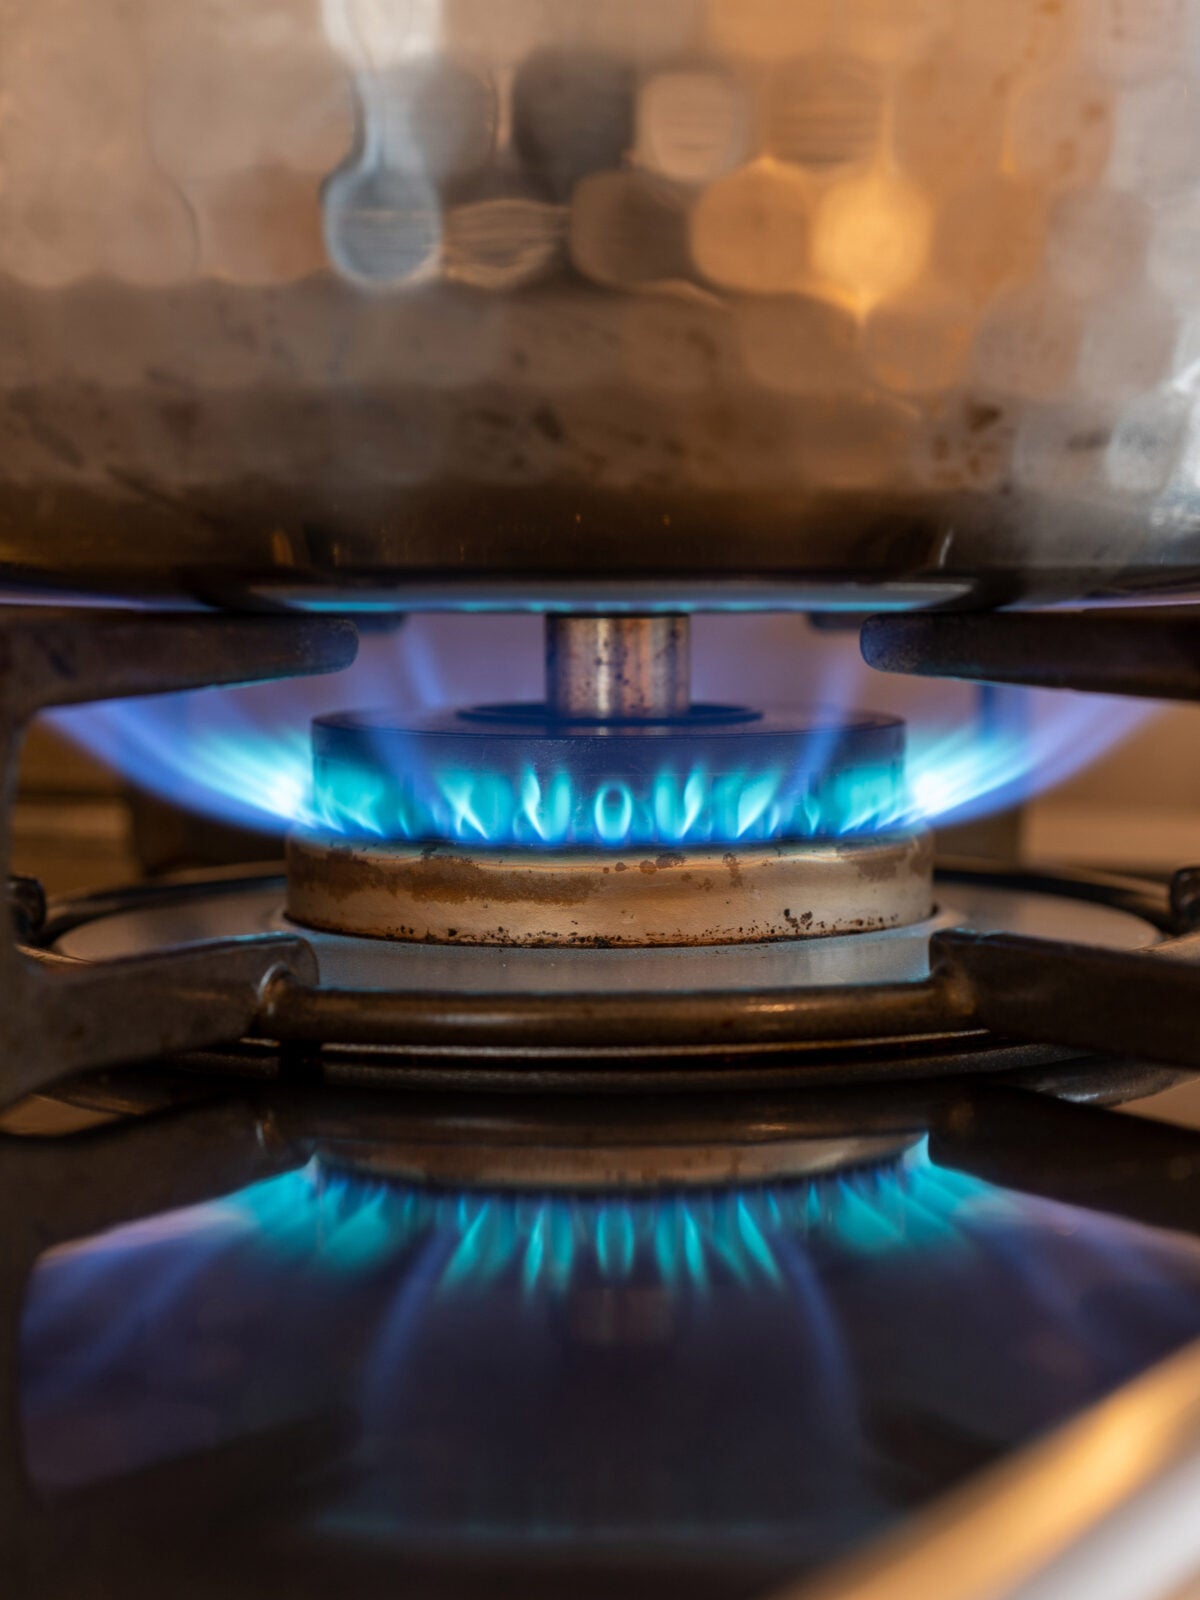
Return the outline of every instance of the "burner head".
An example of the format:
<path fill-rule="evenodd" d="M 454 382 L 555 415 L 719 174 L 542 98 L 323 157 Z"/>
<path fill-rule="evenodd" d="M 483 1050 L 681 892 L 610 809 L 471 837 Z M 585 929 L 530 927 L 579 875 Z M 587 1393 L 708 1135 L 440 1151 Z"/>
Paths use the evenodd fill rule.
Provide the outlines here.
<path fill-rule="evenodd" d="M 475 708 L 404 725 L 391 713 L 351 713 L 319 718 L 313 728 L 316 812 L 329 832 L 375 841 L 464 844 L 474 851 L 493 849 L 622 851 L 632 847 L 664 850 L 836 838 L 893 827 L 904 808 L 904 724 L 892 717 L 818 710 L 782 718 L 729 706 L 701 705 L 662 720 L 564 720 L 538 704 Z"/>
<path fill-rule="evenodd" d="M 656 719 L 564 719 L 540 705 L 480 707 L 404 726 L 390 713 L 356 713 L 320 718 L 314 725 L 315 804 L 325 828 L 294 836 L 289 845 L 288 913 L 306 926 L 352 934 L 441 943 L 587 946 L 724 944 L 875 930 L 917 922 L 930 913 L 931 858 L 924 839 L 880 831 L 903 809 L 903 725 L 895 718 L 815 712 L 785 720 L 736 707 L 704 705 Z"/>
<path fill-rule="evenodd" d="M 721 851 L 673 851 L 650 855 L 587 851 L 464 852 L 461 847 L 359 842 L 332 835 L 296 835 L 288 841 L 288 913 L 300 924 L 342 933 L 433 943 L 587 947 L 712 945 L 876 931 L 916 923 L 931 914 L 932 850 L 926 835 L 888 835 L 831 842 L 768 844 Z"/>

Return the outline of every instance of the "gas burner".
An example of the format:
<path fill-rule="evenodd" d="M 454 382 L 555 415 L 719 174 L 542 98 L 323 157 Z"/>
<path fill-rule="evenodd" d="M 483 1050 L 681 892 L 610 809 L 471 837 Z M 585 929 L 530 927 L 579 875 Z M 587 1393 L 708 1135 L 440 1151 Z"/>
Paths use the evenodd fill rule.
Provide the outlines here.
<path fill-rule="evenodd" d="M 323 716 L 313 724 L 314 810 L 325 827 L 298 833 L 289 841 L 288 913 L 303 926 L 359 935 L 454 944 L 589 946 L 712 945 L 866 932 L 920 922 L 931 912 L 931 850 L 922 835 L 892 831 L 904 813 L 904 728 L 896 718 L 820 710 L 783 717 L 741 707 L 688 703 L 686 619 L 675 617 L 555 617 L 547 622 L 547 695 L 542 704 L 482 706 L 409 723 L 386 711 Z"/>
<path fill-rule="evenodd" d="M 619 1101 L 601 1110 L 593 1103 L 556 1103 L 540 1097 L 515 1114 L 511 1104 L 493 1109 L 487 1118 L 428 1113 L 370 1133 L 362 1125 L 314 1140 L 315 1155 L 330 1169 L 455 1192 L 551 1192 L 580 1196 L 639 1192 L 714 1191 L 733 1184 L 744 1190 L 767 1183 L 792 1184 L 886 1164 L 912 1148 L 919 1137 L 910 1124 L 870 1130 L 817 1130 L 802 1118 L 790 1119 L 777 1108 L 767 1117 L 760 1107 L 741 1105 L 694 1114 Z"/>
<path fill-rule="evenodd" d="M 930 894 L 925 841 L 869 834 L 691 841 L 732 884 L 730 856 L 761 899 L 683 912 L 669 901 L 686 882 L 688 847 L 489 844 L 335 835 L 295 840 L 291 886 L 279 877 L 164 883 L 45 911 L 32 885 L 10 885 L 16 936 L 0 943 L 2 1095 L 7 1103 L 79 1073 L 132 1062 L 328 1084 L 642 1093 L 916 1082 L 955 1074 L 1008 1072 L 1068 1094 L 1095 1053 L 1191 1071 L 1197 1066 L 1193 1010 L 1200 901 L 1191 872 L 1158 889 L 1016 874 L 942 873 Z M 776 725 L 768 718 L 686 704 L 686 632 L 679 618 L 551 618 L 546 703 L 537 712 L 476 711 L 421 730 L 361 717 L 332 719 L 319 732 L 336 751 L 384 749 L 383 775 L 414 742 L 427 767 L 445 739 L 476 755 L 488 740 L 511 765 L 561 737 L 575 759 L 619 751 L 631 791 L 659 771 L 648 752 L 748 749 L 782 738 L 797 791 L 838 793 L 896 765 L 900 727 L 874 718 Z M 333 668 L 348 660 L 354 641 L 339 623 L 21 610 L 9 612 L 0 740 L 11 773 L 22 724 L 42 706 Z M 523 906 L 533 874 L 562 872 L 584 886 L 613 926 L 551 926 L 525 908 L 519 928 L 483 903 L 505 889 Z M 801 938 L 803 915 L 779 885 L 862 887 L 864 872 L 888 879 L 873 928 L 836 932 L 847 902 L 824 915 L 826 938 Z M 422 901 L 425 938 L 363 937 L 414 926 L 396 912 L 398 886 Z M 460 926 L 466 860 L 489 883 L 469 925 Z M 1127 1086 L 1122 1067 L 1107 1067 L 1102 1092 L 1118 1099 Z M 324 915 L 305 895 L 337 896 L 346 902 Z M 462 942 L 463 929 L 477 939 L 521 937 L 514 945 Z M 452 892 L 431 898 L 439 873 Z"/>
<path fill-rule="evenodd" d="M 549 1090 L 693 1093 L 709 1089 L 904 1082 L 968 1072 L 1057 1070 L 1070 1054 L 993 1037 L 942 1001 L 930 971 L 931 939 L 1004 932 L 1132 955 L 1159 941 L 1153 895 L 1137 897 L 1099 883 L 995 871 L 942 872 L 934 885 L 939 909 L 907 927 L 817 939 L 649 948 L 486 947 L 384 939 L 305 929 L 319 974 L 310 985 L 280 979 L 268 986 L 256 1038 L 193 1059 L 199 1070 L 273 1076 L 289 1070 L 290 1049 L 309 1051 L 305 1072 L 335 1083 L 413 1088 L 421 1084 L 473 1093 L 492 1086 L 543 1094 Z M 53 907 L 40 939 L 56 955 L 95 971 L 160 952 L 197 958 L 214 945 L 296 931 L 284 908 L 289 887 L 281 877 L 228 874 Z"/>
<path fill-rule="evenodd" d="M 465 944 L 639 946 L 729 943 L 866 931 L 918 922 L 929 914 L 931 851 L 918 834 L 853 834 L 901 810 L 904 725 L 892 718 L 815 713 L 786 720 L 729 707 L 698 706 L 670 717 L 566 721 L 546 706 L 483 707 L 403 727 L 388 713 L 323 717 L 314 724 L 315 809 L 329 827 L 295 834 L 289 842 L 289 913 L 303 926 L 381 937 Z"/>

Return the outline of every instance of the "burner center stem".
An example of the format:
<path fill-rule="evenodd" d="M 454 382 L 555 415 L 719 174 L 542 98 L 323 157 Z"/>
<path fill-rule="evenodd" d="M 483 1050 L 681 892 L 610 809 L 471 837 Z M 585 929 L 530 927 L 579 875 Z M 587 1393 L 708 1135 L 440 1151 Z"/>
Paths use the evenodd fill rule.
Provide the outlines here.
<path fill-rule="evenodd" d="M 685 715 L 690 705 L 690 619 L 685 615 L 611 616 L 550 614 L 546 618 L 546 701 L 551 712 L 566 719 L 629 720 L 657 720 Z"/>

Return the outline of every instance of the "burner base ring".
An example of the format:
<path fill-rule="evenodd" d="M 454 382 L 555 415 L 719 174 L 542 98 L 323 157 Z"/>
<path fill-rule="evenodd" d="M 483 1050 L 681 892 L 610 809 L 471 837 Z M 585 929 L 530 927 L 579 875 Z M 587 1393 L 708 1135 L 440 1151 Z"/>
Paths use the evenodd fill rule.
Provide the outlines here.
<path fill-rule="evenodd" d="M 907 926 L 929 917 L 932 904 L 932 846 L 927 834 L 909 833 L 818 843 L 761 845 L 730 850 L 646 852 L 466 852 L 460 847 L 367 842 L 304 832 L 288 840 L 288 915 L 300 925 L 341 933 L 414 942 L 481 945 L 587 947 L 712 945 L 821 937 Z"/>

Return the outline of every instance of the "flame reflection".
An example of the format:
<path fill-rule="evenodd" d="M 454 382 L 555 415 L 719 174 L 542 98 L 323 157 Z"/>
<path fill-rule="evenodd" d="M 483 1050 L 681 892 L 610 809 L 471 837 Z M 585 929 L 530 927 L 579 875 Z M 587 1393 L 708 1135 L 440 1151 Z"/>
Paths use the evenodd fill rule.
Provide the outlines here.
<path fill-rule="evenodd" d="M 595 793 L 579 793 L 572 773 L 530 774 L 501 794 L 487 773 L 437 772 L 408 819 L 379 815 L 386 797 L 377 784 L 320 796 L 314 792 L 309 724 L 321 712 L 385 705 L 416 714 L 487 699 L 512 700 L 537 697 L 537 618 L 415 618 L 393 636 L 368 638 L 356 667 L 332 677 L 83 706 L 55 712 L 51 720 L 95 755 L 137 784 L 185 807 L 239 825 L 275 831 L 301 825 L 362 832 L 508 842 L 552 844 L 575 836 L 573 818 L 587 812 L 599 842 L 748 839 L 850 832 L 970 819 L 1052 787 L 1098 758 L 1154 711 L 1143 703 L 1011 690 L 1023 714 L 981 726 L 956 688 L 948 685 L 929 709 L 927 687 L 912 686 L 906 767 L 901 783 L 866 774 L 857 791 L 830 804 L 793 793 L 788 773 L 747 773 L 718 821 L 704 771 L 670 773 L 649 797 L 627 796 L 612 784 Z M 854 639 L 826 639 L 818 651 L 790 658 L 805 676 L 796 698 L 812 705 L 872 706 L 882 681 L 859 662 Z M 722 617 L 722 658 L 745 689 L 744 658 L 762 654 L 754 617 Z"/>
<path fill-rule="evenodd" d="M 34 1271 L 23 1312 L 21 1413 L 28 1468 L 42 1492 L 56 1493 L 328 1413 L 351 1417 L 351 1429 L 321 1469 L 325 1495 L 301 1499 L 313 1537 L 542 1544 L 563 1540 L 742 1548 L 769 1536 L 799 1559 L 826 1560 L 1192 1338 L 1200 1321 L 1200 1243 L 1016 1195 L 933 1165 L 923 1144 L 886 1166 L 742 1189 L 584 1195 L 514 1192 L 463 1193 L 348 1175 L 316 1162 L 225 1198 L 47 1252 Z"/>

